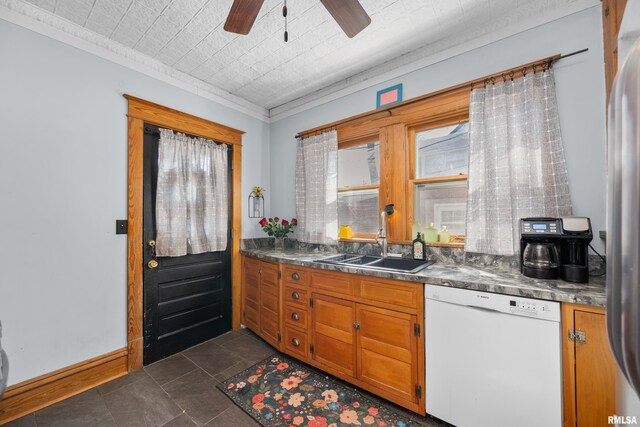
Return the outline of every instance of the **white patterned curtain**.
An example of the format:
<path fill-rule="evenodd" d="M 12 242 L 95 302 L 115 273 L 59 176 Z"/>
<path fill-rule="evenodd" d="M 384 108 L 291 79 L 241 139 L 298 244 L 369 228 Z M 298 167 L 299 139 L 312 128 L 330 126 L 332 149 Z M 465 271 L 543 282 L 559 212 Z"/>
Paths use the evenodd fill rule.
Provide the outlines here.
<path fill-rule="evenodd" d="M 470 152 L 468 181 L 467 230 L 465 240 L 465 251 L 501 255 L 512 255 L 519 252 L 519 219 L 534 216 L 557 217 L 571 215 L 572 209 L 556 100 L 555 85 L 552 69 L 543 72 L 529 73 L 524 77 L 472 90 L 470 102 Z"/>
<path fill-rule="evenodd" d="M 227 245 L 228 219 L 228 177 L 227 146 L 204 138 L 194 138 L 165 129 L 160 129 L 157 188 L 156 195 L 156 250 L 158 256 L 178 256 L 226 250 Z"/>
<path fill-rule="evenodd" d="M 298 224 L 296 232 L 299 240 L 304 242 L 326 244 L 335 242 L 337 238 L 338 225 L 337 210 L 337 156 L 338 150 L 337 131 L 331 131 L 322 134 L 303 139 L 297 142 L 296 176 L 296 205 Z"/>

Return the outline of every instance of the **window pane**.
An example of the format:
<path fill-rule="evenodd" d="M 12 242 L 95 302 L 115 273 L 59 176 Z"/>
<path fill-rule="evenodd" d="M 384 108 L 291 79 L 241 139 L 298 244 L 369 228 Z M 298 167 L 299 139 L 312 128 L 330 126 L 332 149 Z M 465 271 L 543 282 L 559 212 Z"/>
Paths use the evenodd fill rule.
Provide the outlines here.
<path fill-rule="evenodd" d="M 424 184 L 419 184 L 415 186 L 415 218 L 424 229 L 430 223 L 434 223 L 439 232 L 443 226 L 447 226 L 451 234 L 465 234 L 465 228 L 467 193 L 467 181 L 465 181 Z"/>
<path fill-rule="evenodd" d="M 450 176 L 468 173 L 469 131 L 468 123 L 463 123 L 429 130 L 421 132 L 417 132 L 415 137 L 416 147 L 416 178 L 425 178 L 443 176 Z"/>
<path fill-rule="evenodd" d="M 379 156 L 379 142 L 372 143 L 338 150 L 338 188 L 379 184 L 379 167 L 380 163 Z"/>
<path fill-rule="evenodd" d="M 346 191 L 338 193 L 338 219 L 340 225 L 349 225 L 354 233 L 371 234 L 375 234 L 378 230 L 378 189 L 370 189 L 368 190 Z"/>

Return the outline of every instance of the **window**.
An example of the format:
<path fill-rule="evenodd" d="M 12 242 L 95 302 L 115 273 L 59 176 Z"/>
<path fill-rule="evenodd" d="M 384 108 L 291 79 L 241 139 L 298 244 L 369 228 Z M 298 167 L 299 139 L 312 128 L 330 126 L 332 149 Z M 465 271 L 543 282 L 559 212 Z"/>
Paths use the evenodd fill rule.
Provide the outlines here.
<path fill-rule="evenodd" d="M 379 192 L 380 174 L 380 145 L 376 139 L 368 138 L 369 139 L 348 143 L 342 143 L 339 148 L 338 155 L 338 220 L 340 225 L 350 225 L 355 237 L 366 238 L 372 238 L 378 229 Z"/>
<path fill-rule="evenodd" d="M 412 176 L 410 180 L 410 189 L 413 193 L 413 223 L 419 224 L 424 230 L 431 222 L 440 231 L 445 225 L 453 237 L 451 243 L 463 245 L 466 221 L 467 181 L 469 146 L 469 127 L 467 122 L 434 127 L 419 127 L 411 130 L 412 144 Z"/>

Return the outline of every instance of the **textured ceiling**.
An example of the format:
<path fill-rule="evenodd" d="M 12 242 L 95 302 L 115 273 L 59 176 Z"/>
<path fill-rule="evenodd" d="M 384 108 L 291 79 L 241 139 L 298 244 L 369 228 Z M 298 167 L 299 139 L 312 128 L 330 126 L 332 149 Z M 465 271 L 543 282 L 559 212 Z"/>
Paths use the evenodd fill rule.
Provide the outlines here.
<path fill-rule="evenodd" d="M 437 43 L 440 51 L 523 20 L 538 14 L 552 15 L 553 10 L 582 4 L 585 8 L 593 5 L 595 0 L 360 0 L 372 20 L 371 25 L 351 40 L 347 37 L 318 0 L 289 0 L 289 43 L 283 42 L 282 0 L 266 0 L 249 36 L 241 36 L 225 32 L 222 28 L 233 0 L 24 0 L 42 9 L 144 54 L 180 71 L 259 106 L 271 109 L 336 84 L 413 51 Z"/>

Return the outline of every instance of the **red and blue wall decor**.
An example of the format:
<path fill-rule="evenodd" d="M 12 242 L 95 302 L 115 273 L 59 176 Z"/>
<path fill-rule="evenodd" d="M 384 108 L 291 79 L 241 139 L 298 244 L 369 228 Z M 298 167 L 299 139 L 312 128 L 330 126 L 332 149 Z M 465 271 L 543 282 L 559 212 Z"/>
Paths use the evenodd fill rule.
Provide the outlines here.
<path fill-rule="evenodd" d="M 376 101 L 376 109 L 393 104 L 398 103 L 402 101 L 402 83 L 383 89 L 377 92 Z"/>

